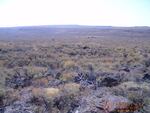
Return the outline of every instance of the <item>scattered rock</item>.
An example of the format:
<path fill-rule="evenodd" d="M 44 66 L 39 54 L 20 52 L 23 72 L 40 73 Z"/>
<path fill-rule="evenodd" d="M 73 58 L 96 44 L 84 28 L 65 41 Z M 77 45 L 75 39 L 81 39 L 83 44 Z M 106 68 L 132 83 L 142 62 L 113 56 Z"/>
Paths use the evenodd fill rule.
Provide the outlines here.
<path fill-rule="evenodd" d="M 71 106 L 71 111 L 74 111 L 75 108 L 79 107 L 79 102 L 80 101 L 76 100 L 72 102 L 70 106 Z"/>
<path fill-rule="evenodd" d="M 93 75 L 89 75 L 87 78 L 87 82 L 90 84 L 95 84 L 96 82 L 96 77 Z"/>
<path fill-rule="evenodd" d="M 52 87 L 56 87 L 64 83 L 63 81 L 55 79 L 56 80 L 50 80 L 48 84 L 48 86 Z"/>
<path fill-rule="evenodd" d="M 7 64 L 6 65 L 7 68 L 13 68 L 17 66 L 19 67 L 28 66 L 30 62 L 30 61 L 23 59 L 15 59 Z"/>
<path fill-rule="evenodd" d="M 0 113 L 4 113 L 4 102 L 3 101 L 4 97 L 2 96 L 0 96 Z"/>
<path fill-rule="evenodd" d="M 54 78 L 55 72 L 56 74 L 55 70 L 49 67 L 47 71 L 44 75 L 45 76 L 53 76 Z"/>
<path fill-rule="evenodd" d="M 150 74 L 146 73 L 146 75 L 145 73 L 143 79 L 146 80 L 150 80 Z"/>
<path fill-rule="evenodd" d="M 120 84 L 120 80 L 112 77 L 108 77 L 104 78 L 100 83 L 99 81 L 98 86 L 102 87 L 101 86 L 111 87 L 116 86 Z"/>
<path fill-rule="evenodd" d="M 54 106 L 58 107 L 57 108 L 57 109 L 62 110 L 64 109 L 65 105 L 66 103 L 67 105 L 66 100 L 64 97 L 59 97 L 61 98 L 56 98 L 54 101 Z"/>
<path fill-rule="evenodd" d="M 80 107 L 78 109 L 79 113 L 106 113 L 115 112 L 115 110 L 123 108 L 126 108 L 129 104 L 130 106 L 131 101 L 124 97 L 120 96 L 116 96 L 108 93 L 109 94 L 97 92 L 94 92 L 82 98 L 80 105 Z"/>
<path fill-rule="evenodd" d="M 67 53 L 71 56 L 75 56 L 79 53 L 73 52 Z"/>
<path fill-rule="evenodd" d="M 50 76 L 56 79 L 59 79 L 61 75 L 61 71 L 59 70 L 53 69 L 49 67 L 47 71 L 44 75 L 45 76 Z"/>
<path fill-rule="evenodd" d="M 121 96 L 107 95 L 106 96 L 102 98 L 102 106 L 104 107 L 102 107 L 105 111 L 110 112 L 114 111 L 118 109 L 122 109 L 127 107 L 127 106 L 131 104 L 131 102 L 126 98 Z"/>
<path fill-rule="evenodd" d="M 126 72 L 130 72 L 130 69 L 127 67 L 122 68 L 121 70 Z"/>
<path fill-rule="evenodd" d="M 5 110 L 6 109 L 4 113 L 34 113 L 34 109 L 33 109 L 35 107 L 30 104 L 25 104 L 20 102 L 16 102 L 14 103 L 13 104 L 9 106 L 6 106 Z M 32 107 L 33 107 L 33 108 L 32 108 Z"/>
<path fill-rule="evenodd" d="M 15 75 L 11 78 L 6 78 L 6 82 L 5 80 L 6 87 L 7 86 L 15 89 L 21 87 L 26 87 L 31 85 L 31 82 L 33 77 L 31 76 L 25 75 L 27 76 Z"/>
<path fill-rule="evenodd" d="M 5 109 L 4 107 L 0 107 L 0 113 L 4 113 Z"/>
<path fill-rule="evenodd" d="M 86 46 L 84 46 L 83 49 L 90 49 L 90 47 Z"/>
<path fill-rule="evenodd" d="M 60 71 L 59 73 L 58 71 L 55 76 L 55 79 L 59 79 L 61 75 Z"/>
<path fill-rule="evenodd" d="M 150 65 L 150 59 L 148 59 L 144 61 L 146 67 L 149 67 Z"/>

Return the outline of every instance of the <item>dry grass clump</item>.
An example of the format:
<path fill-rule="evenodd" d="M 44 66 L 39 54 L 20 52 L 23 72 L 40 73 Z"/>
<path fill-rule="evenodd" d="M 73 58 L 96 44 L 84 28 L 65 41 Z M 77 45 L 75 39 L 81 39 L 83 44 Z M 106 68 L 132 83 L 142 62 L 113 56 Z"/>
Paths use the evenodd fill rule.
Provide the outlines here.
<path fill-rule="evenodd" d="M 51 98 L 59 95 L 60 94 L 60 90 L 57 88 L 44 88 L 44 92 L 42 92 L 46 94 L 44 94 L 47 98 Z"/>
<path fill-rule="evenodd" d="M 135 82 L 129 81 L 127 82 L 125 82 L 120 85 L 121 88 L 125 89 L 138 88 L 145 89 L 146 90 L 150 90 L 149 84 L 147 83 L 143 83 L 139 84 Z"/>
<path fill-rule="evenodd" d="M 12 69 L 8 69 L 1 67 L 0 68 L 0 88 L 5 88 L 5 82 L 6 78 L 12 75 L 13 73 L 14 75 L 14 71 Z"/>
<path fill-rule="evenodd" d="M 76 74 L 77 76 L 77 73 L 75 72 L 65 72 L 63 73 L 62 74 L 60 79 L 63 81 L 67 81 L 65 82 L 69 81 L 73 81 L 73 80 Z"/>
<path fill-rule="evenodd" d="M 64 68 L 68 69 L 73 68 L 76 66 L 76 65 L 75 61 L 71 60 L 65 60 L 63 64 Z"/>
<path fill-rule="evenodd" d="M 42 78 L 37 78 L 32 81 L 32 85 L 35 86 L 48 86 L 49 82 L 48 78 L 44 77 Z"/>
<path fill-rule="evenodd" d="M 116 87 L 111 89 L 115 95 L 120 95 L 126 97 L 131 100 L 131 101 L 135 103 L 139 103 L 143 105 L 148 102 L 145 101 L 145 98 L 149 98 L 150 91 L 150 87 L 148 83 L 138 83 L 130 81 L 126 82 L 125 82 Z"/>
<path fill-rule="evenodd" d="M 6 92 L 7 91 L 3 88 L 0 88 L 0 97 L 1 97 L 5 96 Z"/>
<path fill-rule="evenodd" d="M 9 89 L 5 89 L 5 92 L 4 95 L 5 93 L 4 98 L 3 102 L 4 100 L 4 105 L 8 105 L 11 104 L 17 100 L 21 99 L 20 98 L 20 95 L 19 90 Z"/>
<path fill-rule="evenodd" d="M 5 61 L 4 60 L 0 60 L 0 67 L 4 67 Z"/>
<path fill-rule="evenodd" d="M 64 85 L 64 87 L 63 91 L 69 94 L 75 94 L 79 93 L 80 89 L 80 85 L 75 83 L 68 83 Z"/>
<path fill-rule="evenodd" d="M 36 97 L 43 97 L 49 100 L 49 99 L 53 99 L 53 98 L 58 96 L 61 92 L 58 88 L 33 88 L 32 91 L 33 96 Z"/>
<path fill-rule="evenodd" d="M 45 67 L 32 66 L 28 66 L 26 67 L 25 67 L 28 71 L 30 74 L 37 74 L 46 72 L 47 68 Z"/>

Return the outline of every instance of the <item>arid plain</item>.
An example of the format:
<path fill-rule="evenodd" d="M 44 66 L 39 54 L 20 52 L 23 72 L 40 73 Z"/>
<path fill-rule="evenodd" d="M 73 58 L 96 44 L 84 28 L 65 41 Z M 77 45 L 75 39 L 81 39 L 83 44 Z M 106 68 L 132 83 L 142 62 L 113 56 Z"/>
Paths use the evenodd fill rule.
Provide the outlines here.
<path fill-rule="evenodd" d="M 101 26 L 103 27 L 95 26 L 38 26 L 36 27 L 28 27 L 0 28 L 0 113 L 150 113 L 150 27 L 119 27 Z"/>

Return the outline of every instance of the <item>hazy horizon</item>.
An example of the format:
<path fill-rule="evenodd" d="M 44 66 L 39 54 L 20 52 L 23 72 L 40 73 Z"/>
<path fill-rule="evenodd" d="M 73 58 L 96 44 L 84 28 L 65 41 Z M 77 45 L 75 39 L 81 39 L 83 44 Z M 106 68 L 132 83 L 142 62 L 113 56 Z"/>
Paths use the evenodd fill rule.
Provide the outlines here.
<path fill-rule="evenodd" d="M 143 28 L 141 27 L 146 28 L 150 28 L 150 26 L 115 26 L 101 25 L 85 25 L 71 24 L 56 24 L 52 25 L 54 24 L 48 25 L 49 24 L 45 25 L 23 25 L 9 26 L 0 26 L 0 28 L 13 28 L 26 27 L 30 27 L 28 28 L 33 27 L 54 27 L 58 28 L 56 27 L 61 28 L 67 28 L 68 27 L 69 28 L 78 27 L 76 28 L 81 27 L 86 27 L 89 28 L 87 27 L 91 28 L 102 27 L 110 28 L 108 27 L 112 28 L 110 27 L 115 28 Z"/>
<path fill-rule="evenodd" d="M 149 13 L 150 11 L 150 1 L 148 0 L 64 0 L 58 1 L 60 0 L 0 0 L 0 27 L 6 27 L 27 26 L 31 26 L 52 25 L 75 25 L 96 26 L 104 26 L 125 27 L 147 26 L 150 26 L 150 17 Z"/>

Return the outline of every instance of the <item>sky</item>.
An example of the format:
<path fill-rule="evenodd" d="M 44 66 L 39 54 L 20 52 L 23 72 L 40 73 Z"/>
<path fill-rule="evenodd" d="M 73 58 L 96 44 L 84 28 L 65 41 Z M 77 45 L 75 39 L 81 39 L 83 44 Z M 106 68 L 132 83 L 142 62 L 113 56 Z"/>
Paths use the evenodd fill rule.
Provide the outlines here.
<path fill-rule="evenodd" d="M 0 27 L 24 26 L 41 25 L 72 25 L 86 25 L 107 26 L 150 26 L 150 0 L 0 0 Z"/>

